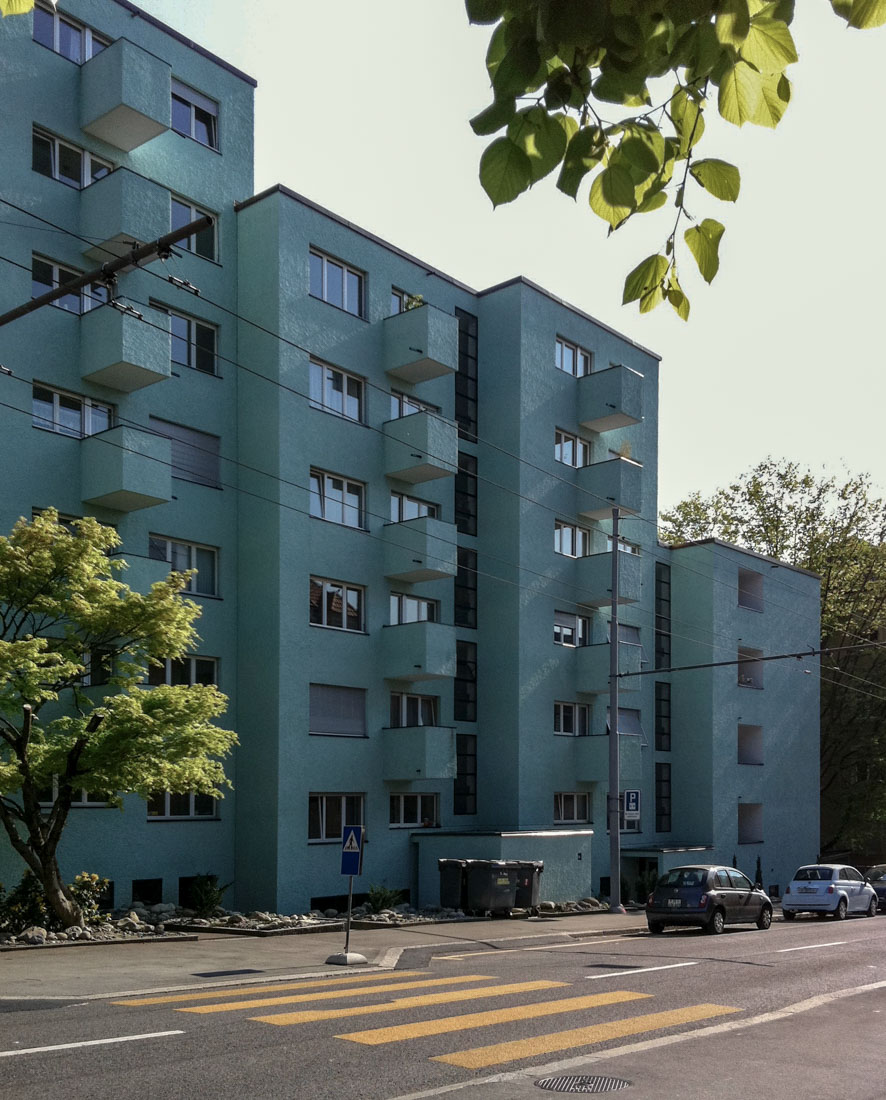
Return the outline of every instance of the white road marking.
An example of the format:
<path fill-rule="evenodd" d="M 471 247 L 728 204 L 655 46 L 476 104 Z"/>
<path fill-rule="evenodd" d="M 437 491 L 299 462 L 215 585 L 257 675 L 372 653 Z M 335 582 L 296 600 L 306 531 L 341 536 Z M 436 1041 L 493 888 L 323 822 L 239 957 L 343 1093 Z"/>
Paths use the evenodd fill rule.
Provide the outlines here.
<path fill-rule="evenodd" d="M 513 953 L 522 953 L 532 951 L 569 950 L 577 948 L 613 943 L 622 942 L 629 937 L 621 937 L 606 939 L 601 939 L 596 938 L 570 943 L 550 943 L 538 946 L 518 948 L 471 952 L 449 955 L 434 955 L 435 960 L 459 960 L 470 959 L 486 955 L 501 955 Z"/>
<path fill-rule="evenodd" d="M 599 975 L 586 976 L 586 980 L 595 980 L 625 976 L 631 976 L 638 974 L 656 971 L 660 971 L 683 967 L 698 965 L 701 960 L 695 961 L 684 962 L 653 967 L 638 968 L 611 972 Z"/>
<path fill-rule="evenodd" d="M 185 1034 L 183 1030 L 174 1030 L 154 1033 L 149 1033 L 76 1042 L 39 1047 L 14 1050 L 0 1051 L 0 1058 L 62 1050 L 66 1050 L 142 1040 Z"/>
<path fill-rule="evenodd" d="M 834 941 L 830 943 L 816 944 L 803 946 L 784 949 L 778 949 L 777 953 L 786 953 L 796 951 L 802 951 L 841 945 L 845 945 L 848 941 Z"/>

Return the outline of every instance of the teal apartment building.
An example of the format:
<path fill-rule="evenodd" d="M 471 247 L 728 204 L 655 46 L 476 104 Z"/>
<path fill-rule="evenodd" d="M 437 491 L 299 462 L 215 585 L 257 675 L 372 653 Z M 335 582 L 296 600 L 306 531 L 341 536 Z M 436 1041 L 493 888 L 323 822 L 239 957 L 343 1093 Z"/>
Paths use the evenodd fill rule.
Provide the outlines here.
<path fill-rule="evenodd" d="M 362 889 L 372 882 L 406 890 L 419 905 L 438 900 L 437 858 L 543 859 L 542 896 L 556 901 L 608 892 L 610 876 L 606 814 L 612 553 L 619 553 L 620 788 L 640 792 L 640 817 L 622 819 L 622 874 L 633 897 L 652 873 L 688 860 L 733 862 L 775 886 L 818 851 L 818 660 L 761 662 L 758 658 L 813 647 L 818 636 L 818 579 L 714 540 L 672 550 L 657 541 L 658 356 L 521 277 L 479 292 L 281 185 L 253 195 L 253 80 L 123 0 L 70 0 L 0 24 L 0 47 L 9 107 L 0 119 L 5 162 L 0 179 L 0 314 L 208 213 L 214 225 L 176 245 L 171 256 L 121 273 L 111 291 L 98 282 L 0 328 L 0 505 L 0 529 L 49 505 L 70 518 L 89 514 L 118 528 L 130 586 L 143 589 L 171 568 L 197 568 L 190 594 L 202 607 L 199 653 L 151 674 L 151 682 L 217 682 L 231 700 L 226 722 L 241 738 L 229 771 L 235 789 L 222 801 L 159 792 L 149 801 L 127 796 L 122 813 L 83 793 L 60 849 L 64 875 L 95 869 L 114 881 L 115 903 L 177 901 L 198 872 L 232 882 L 229 905 L 293 912 L 336 901 L 346 889 L 338 858 L 343 824 L 366 825 Z M 0 837 L 0 882 L 16 882 L 22 868 Z M 612 508 L 621 516 L 618 548 L 612 546 Z"/>

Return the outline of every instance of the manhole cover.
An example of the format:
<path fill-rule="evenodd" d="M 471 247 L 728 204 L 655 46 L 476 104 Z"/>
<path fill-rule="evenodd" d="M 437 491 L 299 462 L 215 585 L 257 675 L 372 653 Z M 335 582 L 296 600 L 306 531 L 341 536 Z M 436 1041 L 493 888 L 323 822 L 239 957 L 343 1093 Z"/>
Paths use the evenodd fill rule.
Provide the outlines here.
<path fill-rule="evenodd" d="M 622 1079 L 600 1076 L 580 1075 L 578 1076 L 565 1076 L 542 1079 L 535 1082 L 537 1087 L 550 1091 L 562 1093 L 596 1094 L 620 1090 L 629 1086 L 632 1082 Z"/>

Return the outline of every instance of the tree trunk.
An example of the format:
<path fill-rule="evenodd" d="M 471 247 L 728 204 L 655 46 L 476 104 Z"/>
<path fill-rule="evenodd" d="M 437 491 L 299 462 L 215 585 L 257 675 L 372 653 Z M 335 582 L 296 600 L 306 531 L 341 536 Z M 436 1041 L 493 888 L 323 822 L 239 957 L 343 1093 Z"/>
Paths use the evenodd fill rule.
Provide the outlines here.
<path fill-rule="evenodd" d="M 82 912 L 81 908 L 74 899 L 69 888 L 62 880 L 56 858 L 54 854 L 41 863 L 41 880 L 47 903 L 55 916 L 65 929 L 82 924 Z"/>

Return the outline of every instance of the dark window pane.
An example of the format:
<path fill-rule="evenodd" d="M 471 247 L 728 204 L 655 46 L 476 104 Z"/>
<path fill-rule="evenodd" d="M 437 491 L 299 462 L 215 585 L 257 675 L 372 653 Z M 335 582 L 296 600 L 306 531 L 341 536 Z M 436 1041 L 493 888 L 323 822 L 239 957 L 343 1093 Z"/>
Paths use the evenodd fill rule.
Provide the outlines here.
<path fill-rule="evenodd" d="M 194 250 L 198 255 L 211 260 L 215 260 L 215 228 L 213 224 L 196 233 L 194 237 Z M 195 211 L 195 220 L 202 215 Z"/>
<path fill-rule="evenodd" d="M 169 816 L 175 816 L 177 817 L 190 815 L 190 794 L 169 794 Z"/>
<path fill-rule="evenodd" d="M 39 134 L 33 134 L 32 141 L 32 169 L 50 178 L 54 176 L 53 163 L 53 142 Z"/>
<path fill-rule="evenodd" d="M 194 365 L 196 369 L 209 374 L 214 374 L 216 369 L 215 351 L 216 345 L 215 330 L 206 326 L 195 324 L 195 358 Z"/>
<path fill-rule="evenodd" d="M 37 259 L 32 259 L 32 297 L 40 297 L 45 293 L 53 289 L 53 272 L 52 265 L 44 261 Z"/>
<path fill-rule="evenodd" d="M 310 257 L 310 294 L 321 299 L 323 296 L 323 261 L 321 257 L 311 252 Z"/>
<path fill-rule="evenodd" d="M 154 816 L 166 816 L 166 797 L 164 792 L 156 792 L 148 799 L 147 806 L 147 813 L 149 817 Z"/>
<path fill-rule="evenodd" d="M 78 64 L 82 61 L 82 49 L 83 31 L 62 19 L 59 19 L 59 53 Z"/>
<path fill-rule="evenodd" d="M 215 812 L 215 801 L 210 795 L 200 794 L 195 794 L 194 799 L 194 812 L 195 816 L 214 816 Z"/>
<path fill-rule="evenodd" d="M 34 12 L 33 35 L 33 39 L 43 45 L 54 50 L 54 19 L 52 14 L 45 11 L 38 7 L 35 7 Z"/>
<path fill-rule="evenodd" d="M 342 267 L 330 260 L 326 260 L 326 287 L 325 300 L 331 304 L 341 307 L 344 305 L 343 292 L 343 281 L 344 271 Z"/>
<path fill-rule="evenodd" d="M 212 148 L 217 148 L 217 125 L 215 116 L 199 107 L 194 107 L 194 136 L 196 140 Z"/>
<path fill-rule="evenodd" d="M 192 219 L 192 212 L 191 207 L 173 198 L 171 201 L 171 229 L 174 230 L 180 229 L 187 225 Z M 189 242 L 185 241 L 182 242 L 183 247 L 189 247 Z"/>
<path fill-rule="evenodd" d="M 191 136 L 191 107 L 187 102 L 175 95 L 172 95 L 172 115 L 171 119 L 172 125 L 172 129 L 181 134 L 187 136 Z"/>

